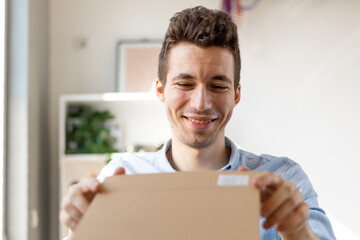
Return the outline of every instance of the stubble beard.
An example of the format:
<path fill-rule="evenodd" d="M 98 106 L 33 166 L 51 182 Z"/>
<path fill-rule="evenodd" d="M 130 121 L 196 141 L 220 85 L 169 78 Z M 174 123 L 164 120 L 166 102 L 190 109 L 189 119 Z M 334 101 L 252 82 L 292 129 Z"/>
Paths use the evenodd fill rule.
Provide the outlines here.
<path fill-rule="evenodd" d="M 206 133 L 208 131 L 202 132 L 201 131 L 201 130 L 193 132 L 193 131 L 186 128 L 186 126 L 180 127 L 182 126 L 178 126 L 178 131 L 180 139 L 181 142 L 186 145 L 192 148 L 199 149 L 201 149 L 206 148 L 210 146 L 215 142 L 218 135 L 218 129 L 214 129 L 214 132 L 210 133 L 210 135 Z M 222 114 L 221 113 L 217 111 L 212 109 L 206 110 L 201 112 L 194 109 L 188 109 L 184 112 L 195 114 L 195 115 L 212 116 L 212 117 L 216 116 L 217 120 L 216 121 L 221 118 Z M 178 117 L 182 117 L 183 113 L 178 111 L 177 115 Z"/>
<path fill-rule="evenodd" d="M 207 148 L 208 147 L 215 143 L 220 131 L 224 131 L 224 129 L 219 129 L 215 128 L 211 134 L 205 132 L 201 133 L 201 129 L 199 132 L 194 132 L 190 130 L 185 126 L 181 126 L 181 124 L 176 124 L 176 122 L 169 121 L 173 132 L 173 137 L 177 137 L 182 143 L 192 148 L 199 149 Z M 209 110 L 201 112 L 194 110 L 190 111 L 188 110 L 186 111 L 201 115 L 216 116 L 218 122 L 223 117 L 223 113 L 215 110 Z M 230 112 L 227 117 L 224 124 L 225 126 L 231 118 L 232 112 Z M 180 118 L 183 116 L 182 112 L 177 112 L 176 117 Z M 182 123 L 185 124 L 187 123 Z"/>
<path fill-rule="evenodd" d="M 180 130 L 180 137 L 182 142 L 186 145 L 192 148 L 199 149 L 201 149 L 206 148 L 210 146 L 215 142 L 218 135 L 218 133 L 217 131 L 207 137 L 205 136 L 201 136 L 201 134 L 192 134 L 186 133 L 182 130 Z"/>
<path fill-rule="evenodd" d="M 219 129 L 217 127 L 211 135 L 207 136 L 207 137 L 200 133 L 192 133 L 191 131 L 187 132 L 182 129 L 178 129 L 179 133 L 180 139 L 184 144 L 190 147 L 197 149 L 201 149 L 206 148 L 210 146 L 214 143 L 215 143 L 217 138 L 218 138 L 219 133 L 223 132 L 224 138 L 225 136 L 224 132 L 224 127 Z M 232 115 L 232 111 L 231 111 L 226 118 L 225 122 L 222 124 L 227 125 L 228 121 L 230 120 Z M 218 120 L 222 118 L 223 115 L 219 114 L 218 115 Z"/>

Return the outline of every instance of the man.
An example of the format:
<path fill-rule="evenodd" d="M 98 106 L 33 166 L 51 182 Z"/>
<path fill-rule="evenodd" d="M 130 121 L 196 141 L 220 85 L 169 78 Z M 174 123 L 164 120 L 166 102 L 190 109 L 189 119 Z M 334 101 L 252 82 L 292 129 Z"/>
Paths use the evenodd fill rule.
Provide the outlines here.
<path fill-rule="evenodd" d="M 172 138 L 159 152 L 146 155 L 141 157 L 131 154 L 126 155 L 120 159 L 114 159 L 102 170 L 98 178 L 83 178 L 78 185 L 72 187 L 63 200 L 60 218 L 71 230 L 76 231 L 76 227 L 105 178 L 115 174 L 128 174 L 207 170 L 213 169 L 222 170 L 254 170 L 263 172 L 253 182 L 254 186 L 261 190 L 261 235 L 263 239 L 335 239 L 331 226 L 323 210 L 319 208 L 316 194 L 307 177 L 298 164 L 286 158 L 278 158 L 267 155 L 258 156 L 238 149 L 232 141 L 225 137 L 224 129 L 231 117 L 233 109 L 240 100 L 240 56 L 236 26 L 226 13 L 207 9 L 202 7 L 195 7 L 178 13 L 172 18 L 164 40 L 159 58 L 159 68 L 155 91 L 159 99 L 164 103 L 168 119 L 172 129 Z"/>

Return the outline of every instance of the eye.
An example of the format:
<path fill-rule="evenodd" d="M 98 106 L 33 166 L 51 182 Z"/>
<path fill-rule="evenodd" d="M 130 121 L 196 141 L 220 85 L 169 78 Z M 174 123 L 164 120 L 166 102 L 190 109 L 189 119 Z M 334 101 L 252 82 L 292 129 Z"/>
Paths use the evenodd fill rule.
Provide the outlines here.
<path fill-rule="evenodd" d="M 184 87 L 191 86 L 191 84 L 187 83 L 177 83 L 178 86 L 183 86 Z"/>
<path fill-rule="evenodd" d="M 177 85 L 175 86 L 178 86 L 180 88 L 190 88 L 194 85 L 193 84 L 186 82 L 179 82 L 175 84 Z"/>
<path fill-rule="evenodd" d="M 228 87 L 219 85 L 215 85 L 212 87 L 220 89 L 225 89 Z"/>
<path fill-rule="evenodd" d="M 228 89 L 228 87 L 224 85 L 213 85 L 212 88 L 219 91 L 224 91 L 224 90 Z"/>

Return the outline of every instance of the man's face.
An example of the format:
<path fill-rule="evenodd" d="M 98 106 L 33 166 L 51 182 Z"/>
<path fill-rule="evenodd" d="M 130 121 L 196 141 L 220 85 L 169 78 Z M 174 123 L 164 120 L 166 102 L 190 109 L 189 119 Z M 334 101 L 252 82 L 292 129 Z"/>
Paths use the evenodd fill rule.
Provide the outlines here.
<path fill-rule="evenodd" d="M 219 47 L 215 47 L 202 48 L 190 43 L 180 43 L 172 47 L 168 60 L 168 70 L 165 88 L 164 90 L 159 80 L 157 83 L 156 90 L 159 98 L 165 103 L 166 111 L 172 130 L 172 134 L 173 140 L 179 140 L 185 144 L 194 148 L 202 148 L 207 147 L 217 141 L 223 141 L 224 137 L 224 129 L 232 114 L 233 109 L 240 99 L 240 86 L 234 91 L 234 60 L 230 51 L 224 48 Z"/>

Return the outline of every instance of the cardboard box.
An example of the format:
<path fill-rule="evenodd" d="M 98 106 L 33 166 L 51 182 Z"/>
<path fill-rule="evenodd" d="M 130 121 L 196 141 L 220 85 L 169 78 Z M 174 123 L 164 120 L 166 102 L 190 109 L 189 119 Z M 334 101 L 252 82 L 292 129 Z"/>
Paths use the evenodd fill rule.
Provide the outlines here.
<path fill-rule="evenodd" d="M 76 240 L 89 240 L 93 239 L 122 240 L 217 240 L 221 239 L 232 240 L 232 239 L 259 240 L 260 196 L 259 191 L 250 184 L 255 172 L 215 171 L 203 171 L 201 172 L 182 172 L 174 173 L 114 176 L 106 179 L 102 187 L 101 193 L 96 196 L 71 239 Z"/>

